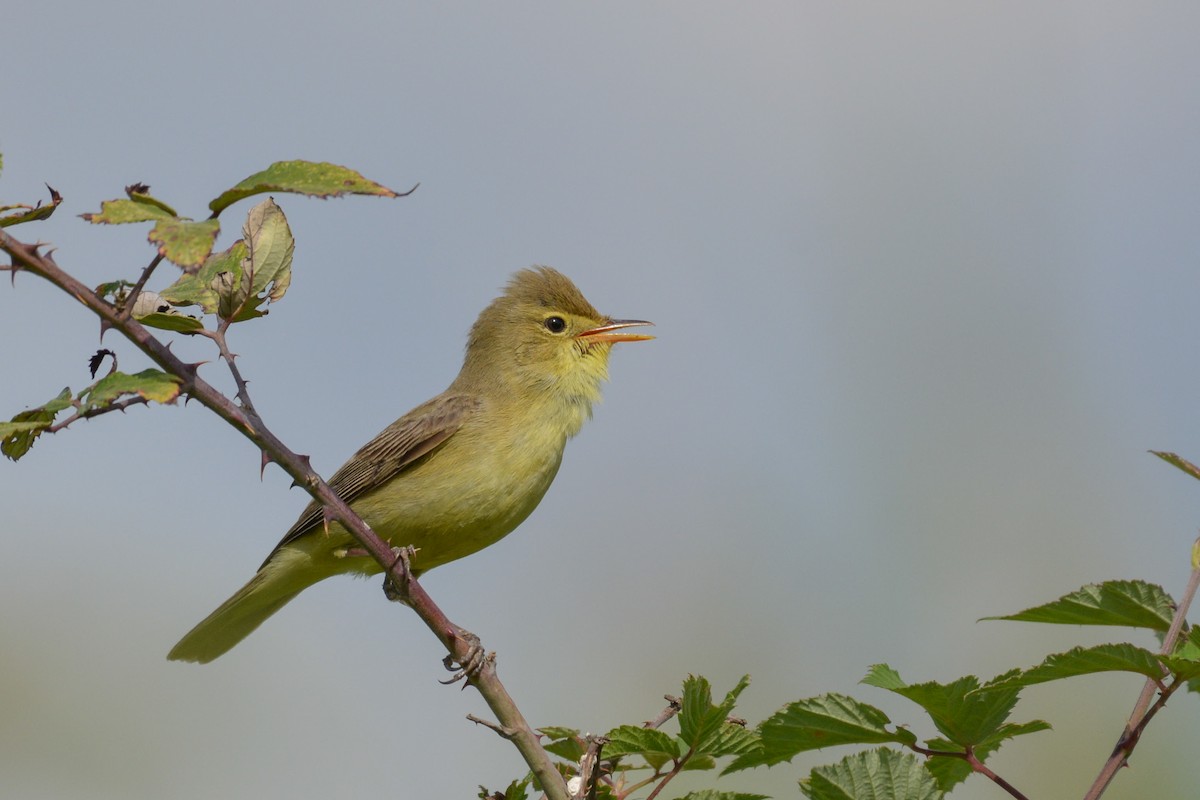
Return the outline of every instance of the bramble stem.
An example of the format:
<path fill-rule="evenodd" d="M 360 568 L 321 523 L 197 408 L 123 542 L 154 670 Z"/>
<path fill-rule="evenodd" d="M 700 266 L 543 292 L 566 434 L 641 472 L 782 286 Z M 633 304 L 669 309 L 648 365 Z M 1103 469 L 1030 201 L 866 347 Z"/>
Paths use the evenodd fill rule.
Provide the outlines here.
<path fill-rule="evenodd" d="M 340 523 L 393 580 L 407 584 L 407 603 L 428 626 L 454 659 L 461 663 L 469 656 L 469 643 L 455 633 L 460 628 L 452 623 L 413 577 L 405 574 L 403 561 L 395 557 L 389 545 L 382 541 L 309 465 L 308 461 L 286 447 L 263 423 L 244 396 L 243 409 L 197 375 L 197 365 L 183 362 L 142 324 L 108 302 L 57 265 L 51 255 L 38 252 L 38 246 L 20 242 L 0 228 L 0 249 L 12 258 L 11 271 L 25 270 L 42 278 L 66 292 L 98 316 L 105 325 L 118 330 L 163 370 L 179 379 L 182 393 L 200 402 L 270 456 L 294 481 L 327 509 L 330 517 Z M 551 800 L 570 800 L 566 784 L 495 672 L 494 664 L 489 662 L 467 679 L 480 693 L 503 727 L 513 731 L 513 742 Z M 141 275 L 147 279 L 155 261 Z"/>

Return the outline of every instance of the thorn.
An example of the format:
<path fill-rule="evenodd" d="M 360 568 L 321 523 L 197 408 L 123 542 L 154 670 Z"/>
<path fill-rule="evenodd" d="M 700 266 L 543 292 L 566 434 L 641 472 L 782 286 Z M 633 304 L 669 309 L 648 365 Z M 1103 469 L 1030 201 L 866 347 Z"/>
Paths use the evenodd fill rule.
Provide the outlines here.
<path fill-rule="evenodd" d="M 492 730 L 505 739 L 512 739 L 518 734 L 515 730 L 477 717 L 472 714 L 468 714 L 466 718 L 470 721 L 488 728 Z"/>
<path fill-rule="evenodd" d="M 207 363 L 207 361 L 199 361 L 182 364 L 182 369 L 189 377 L 194 379 L 197 375 L 199 367 Z"/>
<path fill-rule="evenodd" d="M 264 478 L 266 466 L 274 460 L 266 450 L 261 450 L 260 483 Z"/>
<path fill-rule="evenodd" d="M 322 519 L 324 534 L 329 537 L 330 532 L 329 527 L 330 523 L 334 518 L 332 511 L 329 507 L 325 506 L 322 510 Z"/>

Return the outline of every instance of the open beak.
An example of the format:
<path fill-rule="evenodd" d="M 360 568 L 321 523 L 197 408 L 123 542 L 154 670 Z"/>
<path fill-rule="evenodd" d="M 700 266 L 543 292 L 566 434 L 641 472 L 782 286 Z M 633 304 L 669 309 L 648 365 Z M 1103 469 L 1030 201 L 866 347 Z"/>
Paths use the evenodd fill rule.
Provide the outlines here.
<path fill-rule="evenodd" d="M 597 342 L 610 343 L 652 340 L 654 336 L 646 334 L 625 332 L 626 328 L 645 326 L 653 326 L 652 322 L 637 320 L 610 320 L 605 323 L 577 334 L 575 338 L 589 342 Z"/>

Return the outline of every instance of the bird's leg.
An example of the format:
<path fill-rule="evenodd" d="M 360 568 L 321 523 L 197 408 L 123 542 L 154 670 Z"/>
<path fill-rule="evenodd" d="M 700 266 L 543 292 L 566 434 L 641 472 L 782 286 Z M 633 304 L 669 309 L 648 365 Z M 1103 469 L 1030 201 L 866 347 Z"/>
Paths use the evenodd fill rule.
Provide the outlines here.
<path fill-rule="evenodd" d="M 443 660 L 443 664 L 446 669 L 454 673 L 451 677 L 440 682 L 446 685 L 452 684 L 461 680 L 468 680 L 476 675 L 487 665 L 495 663 L 496 652 L 485 652 L 478 636 L 472 632 L 455 625 L 452 636 L 467 643 L 467 652 L 460 661 L 452 655 L 447 655 Z"/>
<path fill-rule="evenodd" d="M 393 571 L 398 561 L 402 567 L 402 577 L 399 582 L 395 580 L 391 571 L 386 574 L 383 584 L 383 590 L 388 600 L 403 603 L 407 605 L 408 581 L 411 576 L 411 558 L 417 551 L 411 546 L 392 548 L 392 552 L 396 557 L 396 562 L 393 562 Z"/>

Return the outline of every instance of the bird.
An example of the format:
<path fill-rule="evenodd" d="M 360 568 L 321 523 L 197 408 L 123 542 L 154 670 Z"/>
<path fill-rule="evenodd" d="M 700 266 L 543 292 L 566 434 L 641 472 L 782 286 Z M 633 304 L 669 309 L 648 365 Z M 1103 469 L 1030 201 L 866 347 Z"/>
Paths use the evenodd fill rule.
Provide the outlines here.
<path fill-rule="evenodd" d="M 534 511 L 558 473 L 566 443 L 590 417 L 608 375 L 608 359 L 614 343 L 651 340 L 655 337 L 628 329 L 653 325 L 645 320 L 614 319 L 597 312 L 571 280 L 552 267 L 538 266 L 515 272 L 503 292 L 481 312 L 469 333 L 461 370 L 446 390 L 400 417 L 357 451 L 329 480 L 329 486 L 393 548 L 411 547 L 410 573 L 415 577 L 431 569 L 475 553 L 508 535 Z M 321 504 L 311 501 L 247 584 L 187 633 L 168 654 L 169 660 L 207 663 L 226 653 L 307 587 L 337 574 L 378 575 L 382 569 L 337 522 L 327 522 Z"/>

